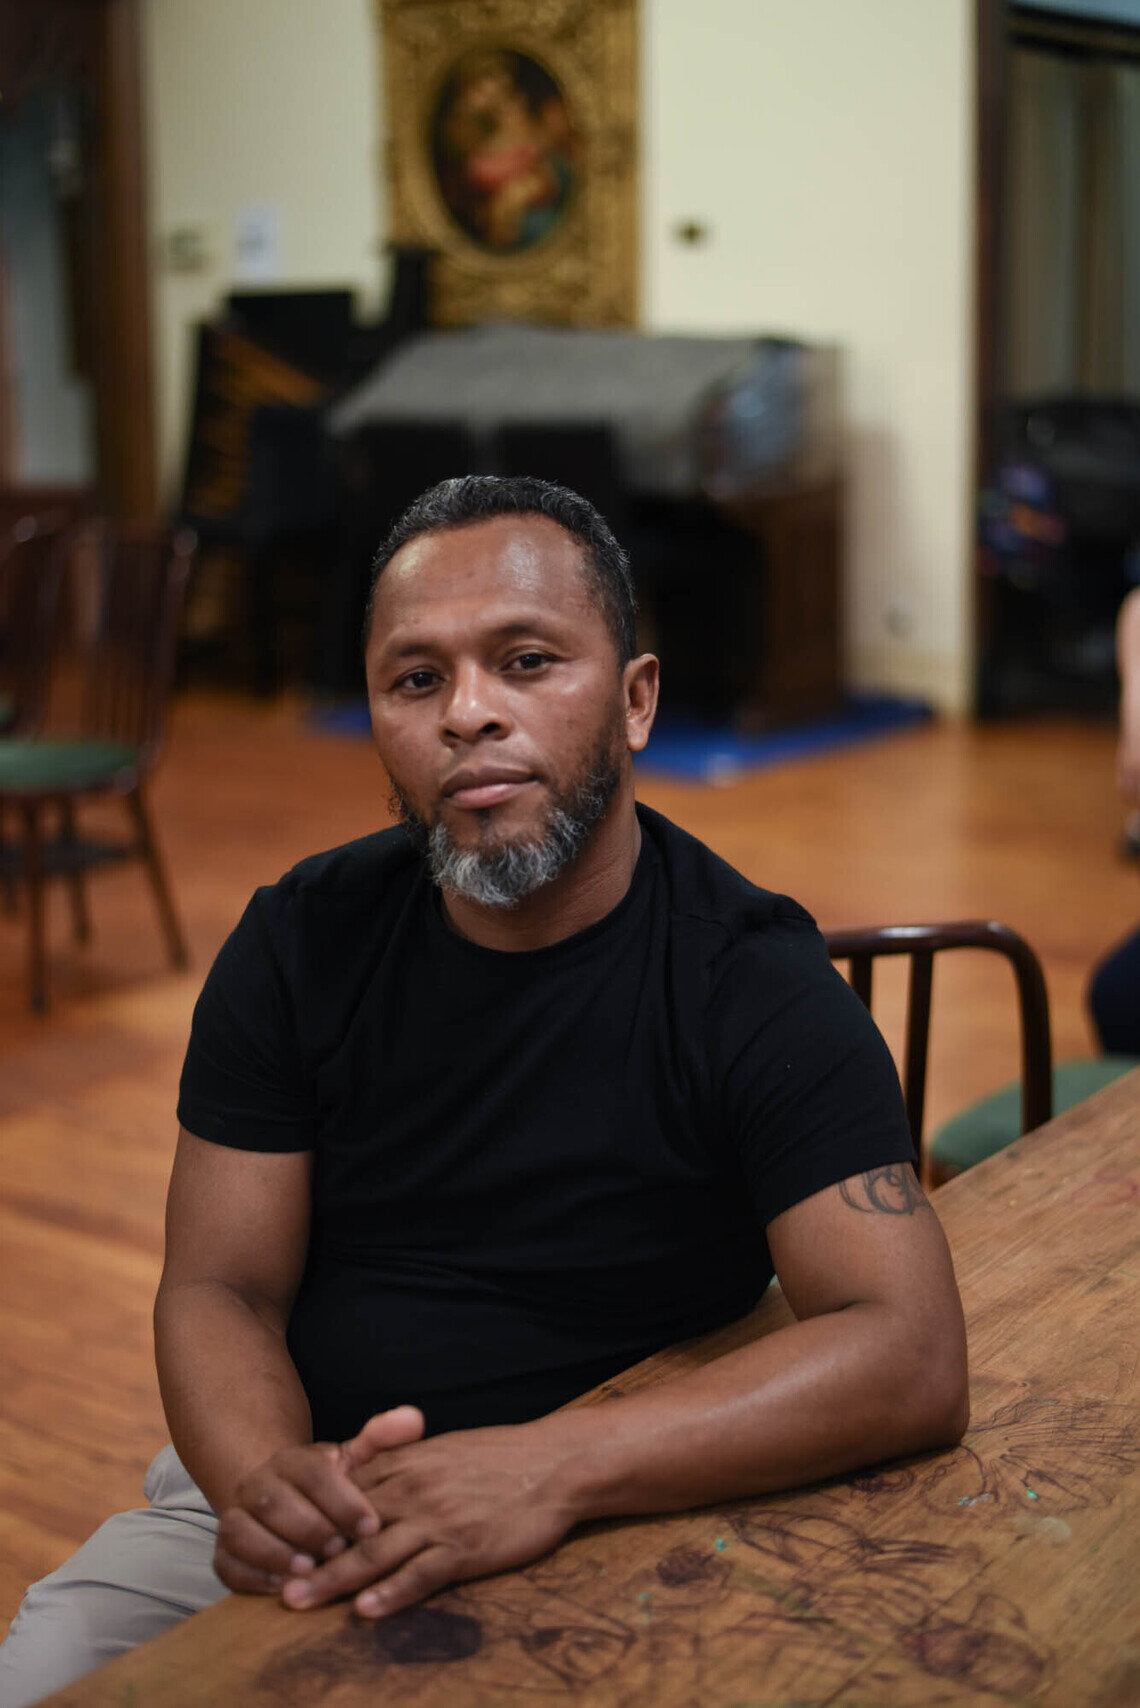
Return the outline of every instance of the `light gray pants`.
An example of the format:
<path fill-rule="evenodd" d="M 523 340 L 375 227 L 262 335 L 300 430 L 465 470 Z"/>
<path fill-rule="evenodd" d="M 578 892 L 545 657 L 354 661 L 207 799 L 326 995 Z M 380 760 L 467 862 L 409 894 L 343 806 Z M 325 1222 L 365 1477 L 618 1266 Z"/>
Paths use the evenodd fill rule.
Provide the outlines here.
<path fill-rule="evenodd" d="M 218 1521 L 171 1446 L 160 1452 L 149 1467 L 143 1487 L 149 1506 L 113 1516 L 60 1568 L 29 1588 L 0 1650 L 0 1708 L 24 1708 L 228 1594 L 213 1570 L 212 1560 Z"/>

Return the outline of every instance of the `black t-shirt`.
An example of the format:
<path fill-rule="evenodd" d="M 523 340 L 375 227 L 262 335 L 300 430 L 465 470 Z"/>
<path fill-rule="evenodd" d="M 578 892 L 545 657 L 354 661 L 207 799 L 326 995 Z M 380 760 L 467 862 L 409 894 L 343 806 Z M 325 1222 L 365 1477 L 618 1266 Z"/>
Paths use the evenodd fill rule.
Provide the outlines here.
<path fill-rule="evenodd" d="M 260 889 L 219 954 L 196 1007 L 178 1107 L 182 1125 L 202 1139 L 248 1150 L 314 1152 L 310 1250 L 287 1336 L 321 1439 L 346 1439 L 374 1412 L 405 1401 L 421 1405 L 431 1431 L 534 1418 L 660 1347 L 734 1319 L 752 1306 L 773 1275 L 764 1229 L 779 1212 L 844 1177 L 913 1156 L 894 1065 L 865 1008 L 833 967 L 811 917 L 792 900 L 759 889 L 667 819 L 639 805 L 643 844 L 630 891 L 610 914 L 584 931 L 542 950 L 502 953 L 470 943 L 445 924 L 437 893 L 402 828 L 390 829 L 304 861 L 274 886 Z"/>

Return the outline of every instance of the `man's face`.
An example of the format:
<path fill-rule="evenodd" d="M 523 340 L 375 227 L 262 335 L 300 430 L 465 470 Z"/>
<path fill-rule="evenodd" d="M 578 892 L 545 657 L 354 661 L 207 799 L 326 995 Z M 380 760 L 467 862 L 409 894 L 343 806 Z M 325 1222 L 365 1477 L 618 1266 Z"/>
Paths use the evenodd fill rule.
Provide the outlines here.
<path fill-rule="evenodd" d="M 419 538 L 397 553 L 379 580 L 366 658 L 373 733 L 405 815 L 456 853 L 485 854 L 543 842 L 559 814 L 605 810 L 627 752 L 623 679 L 605 618 L 588 592 L 580 546 L 557 524 L 544 517 L 503 517 Z"/>

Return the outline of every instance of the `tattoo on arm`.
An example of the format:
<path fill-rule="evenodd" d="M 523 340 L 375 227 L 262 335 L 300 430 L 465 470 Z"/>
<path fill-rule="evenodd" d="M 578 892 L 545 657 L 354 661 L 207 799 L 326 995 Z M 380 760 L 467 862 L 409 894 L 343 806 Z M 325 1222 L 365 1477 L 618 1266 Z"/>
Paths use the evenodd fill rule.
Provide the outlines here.
<path fill-rule="evenodd" d="M 838 1189 L 844 1202 L 859 1212 L 911 1216 L 918 1208 L 929 1205 L 910 1163 L 897 1163 L 876 1168 L 840 1183 Z"/>

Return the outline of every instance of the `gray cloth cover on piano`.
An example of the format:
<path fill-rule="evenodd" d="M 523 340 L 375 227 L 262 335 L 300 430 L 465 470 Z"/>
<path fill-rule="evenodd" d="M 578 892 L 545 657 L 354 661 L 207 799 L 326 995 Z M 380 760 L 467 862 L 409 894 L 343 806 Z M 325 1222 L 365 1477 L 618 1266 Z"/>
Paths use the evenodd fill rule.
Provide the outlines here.
<path fill-rule="evenodd" d="M 647 335 L 631 331 L 559 328 L 492 322 L 472 328 L 432 331 L 414 336 L 332 408 L 327 419 L 332 433 L 345 437 L 364 425 L 405 419 L 461 421 L 485 448 L 492 431 L 504 422 L 605 423 L 612 428 L 624 478 L 632 489 L 653 495 L 687 497 L 699 489 L 695 425 L 710 391 L 737 374 L 756 354 L 757 338 Z"/>

